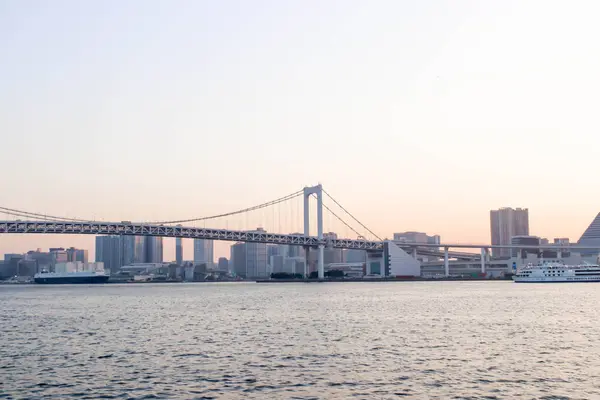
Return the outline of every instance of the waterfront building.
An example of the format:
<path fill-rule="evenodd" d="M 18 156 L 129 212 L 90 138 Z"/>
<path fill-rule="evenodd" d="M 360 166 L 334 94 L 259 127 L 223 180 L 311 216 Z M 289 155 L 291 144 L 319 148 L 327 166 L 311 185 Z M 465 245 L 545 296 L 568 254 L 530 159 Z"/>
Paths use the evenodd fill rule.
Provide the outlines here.
<path fill-rule="evenodd" d="M 554 238 L 553 242 L 554 242 L 555 245 L 560 246 L 566 246 L 570 245 L 570 242 L 569 238 Z M 571 253 L 568 251 L 562 251 L 562 256 L 565 257 L 569 257 Z"/>
<path fill-rule="evenodd" d="M 212 268 L 214 261 L 214 244 L 212 240 L 198 239 L 194 239 L 193 245 L 194 247 L 194 262 L 196 265 L 205 264 L 208 268 Z"/>
<path fill-rule="evenodd" d="M 246 277 L 246 256 L 245 243 L 239 242 L 231 246 L 230 251 L 230 260 L 231 270 L 236 276 Z"/>
<path fill-rule="evenodd" d="M 579 240 L 577 244 L 581 245 L 590 246 L 596 246 L 600 249 L 600 214 L 599 212 L 582 235 Z M 591 250 L 585 250 L 581 253 L 589 256 L 596 255 L 599 253 L 597 250 L 589 249 Z"/>
<path fill-rule="evenodd" d="M 543 244 L 541 238 L 537 236 L 525 235 L 520 235 L 518 236 L 512 236 L 510 245 L 538 246 Z M 530 254 L 537 256 L 541 255 L 540 249 L 524 249 L 512 248 L 511 251 L 511 257 L 527 258 L 527 255 Z"/>
<path fill-rule="evenodd" d="M 517 208 L 515 209 L 506 207 L 495 210 L 490 210 L 491 245 L 510 245 L 513 236 L 529 236 L 529 230 L 528 209 L 524 208 Z M 511 249 L 492 249 L 493 257 L 511 257 Z"/>
<path fill-rule="evenodd" d="M 57 263 L 66 262 L 68 261 L 68 256 L 67 251 L 63 248 L 50 248 L 49 251 L 52 257 L 52 267 L 54 267 Z"/>
<path fill-rule="evenodd" d="M 223 271 L 229 271 L 229 261 L 228 259 L 224 257 L 220 257 L 218 260 L 218 270 Z"/>
<path fill-rule="evenodd" d="M 68 249 L 67 250 L 67 261 L 70 262 L 76 262 L 78 261 L 83 263 L 87 263 L 88 261 L 88 250 L 78 249 L 72 247 Z"/>
<path fill-rule="evenodd" d="M 267 244 L 263 243 L 249 243 L 237 243 L 231 246 L 231 260 L 232 270 L 236 275 L 248 278 L 265 278 L 269 276 L 270 272 L 268 266 L 268 255 Z M 264 229 L 259 228 L 254 232 L 264 232 Z"/>
<path fill-rule="evenodd" d="M 96 261 L 104 263 L 105 268 L 112 273 L 116 273 L 123 265 L 127 265 L 135 263 L 161 263 L 163 259 L 162 237 L 138 236 L 121 236 L 113 235 L 111 236 L 96 236 Z"/>
<path fill-rule="evenodd" d="M 53 258 L 51 252 L 42 252 L 41 249 L 38 249 L 34 251 L 29 251 L 27 254 L 27 258 L 35 261 L 37 266 L 36 269 L 36 273 L 43 271 L 50 271 L 53 265 Z"/>
<path fill-rule="evenodd" d="M 396 233 L 393 234 L 393 240 L 395 241 L 407 243 L 437 244 L 441 244 L 441 239 L 439 235 L 429 235 L 423 232 L 407 231 L 408 232 Z"/>
<path fill-rule="evenodd" d="M 143 262 L 148 263 L 163 263 L 163 238 L 154 236 L 146 236 L 144 239 L 145 254 L 145 258 Z"/>
<path fill-rule="evenodd" d="M 183 262 L 183 253 L 182 238 L 176 238 L 175 240 L 176 250 L 175 248 L 176 258 L 176 265 L 181 266 Z"/>
<path fill-rule="evenodd" d="M 284 271 L 284 267 L 285 257 L 281 255 L 274 255 L 270 256 L 270 263 L 269 261 L 271 273 L 275 273 L 286 272 L 288 271 Z"/>
<path fill-rule="evenodd" d="M 120 236 L 96 236 L 95 253 L 96 262 L 100 262 L 104 263 L 104 267 L 112 273 L 117 273 L 124 264 L 123 261 L 123 243 Z"/>
<path fill-rule="evenodd" d="M 366 251 L 364 250 L 359 250 L 351 249 L 349 250 L 344 250 L 343 253 L 343 262 L 352 264 L 357 263 L 365 263 L 366 259 Z"/>

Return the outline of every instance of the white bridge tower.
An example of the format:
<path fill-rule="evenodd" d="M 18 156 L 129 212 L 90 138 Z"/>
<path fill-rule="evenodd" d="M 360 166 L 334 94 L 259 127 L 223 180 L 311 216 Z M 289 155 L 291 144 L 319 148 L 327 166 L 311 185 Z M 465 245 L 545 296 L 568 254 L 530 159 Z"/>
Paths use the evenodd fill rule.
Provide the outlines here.
<path fill-rule="evenodd" d="M 317 199 L 317 236 L 319 240 L 323 240 L 323 204 L 322 185 L 321 184 L 311 187 L 304 187 L 304 235 L 308 237 L 310 234 L 310 221 L 309 198 L 311 195 L 315 194 Z M 320 244 L 318 248 L 318 279 L 324 279 L 324 245 Z M 309 261 L 309 254 L 310 248 L 306 246 L 305 251 L 306 262 L 305 260 L 306 272 L 307 272 Z M 306 273 L 304 278 L 307 278 Z"/>

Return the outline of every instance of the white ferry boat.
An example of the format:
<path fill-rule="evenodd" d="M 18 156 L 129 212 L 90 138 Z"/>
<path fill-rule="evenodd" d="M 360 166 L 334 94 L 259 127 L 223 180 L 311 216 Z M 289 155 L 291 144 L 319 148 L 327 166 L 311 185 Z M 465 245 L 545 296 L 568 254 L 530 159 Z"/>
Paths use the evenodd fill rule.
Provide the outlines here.
<path fill-rule="evenodd" d="M 514 282 L 523 283 L 540 283 L 563 282 L 600 282 L 600 265 L 585 264 L 583 265 L 573 265 L 571 266 L 558 263 L 545 263 L 540 265 L 529 265 L 519 270 L 513 277 Z"/>
<path fill-rule="evenodd" d="M 66 273 L 46 272 L 45 271 L 34 275 L 34 282 L 38 284 L 86 284 L 105 283 L 109 280 L 109 276 L 103 272 L 90 271 L 70 272 Z"/>

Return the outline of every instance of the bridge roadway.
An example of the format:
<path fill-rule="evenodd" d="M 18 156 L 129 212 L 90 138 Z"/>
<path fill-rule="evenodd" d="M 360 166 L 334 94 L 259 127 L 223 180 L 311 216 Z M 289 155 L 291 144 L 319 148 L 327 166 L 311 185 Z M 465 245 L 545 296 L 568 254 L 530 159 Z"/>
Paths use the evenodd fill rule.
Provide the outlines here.
<path fill-rule="evenodd" d="M 384 241 L 370 241 L 362 239 L 320 239 L 311 236 L 278 234 L 255 231 L 240 231 L 217 229 L 161 225 L 125 222 L 63 222 L 6 220 L 0 222 L 0 234 L 73 234 L 153 236 L 250 242 L 305 246 L 316 248 L 320 245 L 333 248 L 378 251 L 383 251 Z M 440 244 L 418 243 L 402 243 L 393 241 L 396 245 L 410 252 L 416 246 L 418 254 L 444 256 L 444 251 L 439 249 L 460 248 L 485 249 L 502 248 L 531 249 L 545 249 L 565 251 L 590 250 L 600 250 L 599 246 L 584 246 L 575 244 L 561 245 L 499 245 L 477 244 Z M 460 259 L 478 259 L 481 255 L 462 252 L 448 252 L 449 257 Z"/>
<path fill-rule="evenodd" d="M 175 226 L 153 225 L 139 223 L 123 222 L 116 223 L 108 222 L 75 222 L 21 221 L 0 221 L 0 234 L 74 234 L 97 235 L 118 235 L 151 236 L 232 241 L 267 243 L 285 245 L 307 246 L 316 248 L 320 245 L 336 248 L 346 249 L 374 250 L 379 251 L 383 250 L 384 242 L 376 241 L 344 239 L 320 239 L 310 236 L 278 234 L 256 231 L 237 231 L 229 230 Z"/>

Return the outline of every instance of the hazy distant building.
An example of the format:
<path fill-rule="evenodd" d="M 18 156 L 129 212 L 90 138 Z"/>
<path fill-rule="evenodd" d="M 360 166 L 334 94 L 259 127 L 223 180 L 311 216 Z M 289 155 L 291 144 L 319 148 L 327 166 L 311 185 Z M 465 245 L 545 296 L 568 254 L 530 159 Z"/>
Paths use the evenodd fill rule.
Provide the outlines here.
<path fill-rule="evenodd" d="M 96 262 L 104 262 L 104 267 L 114 273 L 118 272 L 122 266 L 140 263 L 163 263 L 163 252 L 162 237 L 140 236 L 131 236 L 127 235 L 121 236 L 114 235 L 112 236 L 96 236 Z"/>
<path fill-rule="evenodd" d="M 366 261 L 366 251 L 364 250 L 359 250 L 351 249 L 349 250 L 344 250 L 343 257 L 343 261 L 341 262 L 348 263 L 365 263 Z"/>
<path fill-rule="evenodd" d="M 5 279 L 10 277 L 19 276 L 19 264 L 25 257 L 21 254 L 4 254 L 4 261 L 0 270 L 0 279 Z"/>
<path fill-rule="evenodd" d="M 284 268 L 283 272 L 300 274 L 305 275 L 305 263 L 306 261 L 304 257 L 286 257 L 284 263 Z"/>
<path fill-rule="evenodd" d="M 236 243 L 230 247 L 230 269 L 236 276 L 246 277 L 246 252 L 245 243 Z"/>
<path fill-rule="evenodd" d="M 176 238 L 175 242 L 176 264 L 179 266 L 181 266 L 183 262 L 183 253 L 182 238 Z"/>
<path fill-rule="evenodd" d="M 103 262 L 105 269 L 110 270 L 111 273 L 116 273 L 124 265 L 123 260 L 123 243 L 120 236 L 96 236 L 95 253 L 96 262 Z"/>
<path fill-rule="evenodd" d="M 510 245 L 538 246 L 543 244 L 541 238 L 537 236 L 521 235 L 517 236 L 512 236 Z M 511 251 L 511 257 L 527 258 L 527 255 L 530 254 L 537 257 L 542 255 L 540 249 L 524 249 L 512 248 Z"/>
<path fill-rule="evenodd" d="M 228 259 L 224 257 L 220 257 L 218 260 L 218 270 L 223 271 L 229 271 L 229 261 Z"/>
<path fill-rule="evenodd" d="M 72 247 L 68 249 L 67 250 L 67 261 L 70 262 L 76 262 L 78 261 L 84 263 L 88 263 L 88 250 L 81 249 L 77 249 Z"/>
<path fill-rule="evenodd" d="M 271 257 L 275 255 L 279 255 L 281 254 L 281 250 L 285 250 L 284 248 L 280 249 L 280 246 L 271 244 L 267 244 L 267 257 L 270 261 L 270 257 Z"/>
<path fill-rule="evenodd" d="M 146 236 L 121 236 L 120 239 L 121 243 L 122 259 L 122 265 L 128 265 L 136 263 L 142 263 L 147 262 Z"/>
<path fill-rule="evenodd" d="M 287 256 L 290 257 L 305 257 L 305 251 L 303 247 L 301 246 L 294 246 L 290 245 L 289 247 L 288 245 L 288 251 Z"/>
<path fill-rule="evenodd" d="M 273 255 L 270 257 L 270 261 L 269 263 L 271 267 L 271 272 L 274 273 L 278 273 L 285 272 L 284 267 L 285 257 L 281 255 Z"/>
<path fill-rule="evenodd" d="M 435 244 L 440 244 L 441 240 L 440 235 L 429 235 L 425 233 L 421 232 L 411 231 L 407 231 L 409 232 L 395 233 L 393 235 L 393 240 L 406 243 L 412 243 Z"/>
<path fill-rule="evenodd" d="M 585 246 L 592 246 L 600 248 L 600 212 L 597 215 L 585 231 L 579 240 L 577 244 Z M 581 252 L 582 256 L 590 256 L 598 254 L 600 252 L 597 250 L 592 249 L 588 250 L 582 250 Z"/>
<path fill-rule="evenodd" d="M 231 246 L 231 265 L 230 269 L 237 275 L 248 278 L 261 278 L 268 277 L 270 273 L 268 267 L 267 245 L 264 243 L 237 243 Z M 258 228 L 256 232 L 264 232 L 264 229 Z"/>
<path fill-rule="evenodd" d="M 513 236 L 529 236 L 529 230 L 528 209 L 516 208 L 518 209 L 506 208 L 501 208 L 498 210 L 490 210 L 491 245 L 510 245 Z M 492 249 L 494 257 L 511 257 L 511 249 Z"/>
<path fill-rule="evenodd" d="M 208 268 L 211 268 L 214 263 L 214 244 L 212 240 L 198 239 L 194 239 L 193 245 L 194 247 L 194 263 L 197 265 L 206 264 Z"/>
<path fill-rule="evenodd" d="M 269 274 L 267 267 L 268 263 L 267 254 L 267 245 L 264 243 L 249 243 L 251 242 L 245 244 L 246 250 L 246 275 L 249 277 L 267 277 Z M 265 229 L 259 228 L 254 232 L 264 232 Z"/>
<path fill-rule="evenodd" d="M 569 238 L 554 238 L 553 243 L 558 246 L 566 246 L 570 245 L 570 241 Z M 560 250 L 561 252 L 561 256 L 564 257 L 570 257 L 571 253 L 570 251 L 564 251 Z"/>
<path fill-rule="evenodd" d="M 145 256 L 144 263 L 163 263 L 163 238 L 154 236 L 145 236 L 144 238 Z"/>
<path fill-rule="evenodd" d="M 50 248 L 49 251 L 52 257 L 52 268 L 58 263 L 67 262 L 68 260 L 68 256 L 67 251 L 63 248 Z"/>
<path fill-rule="evenodd" d="M 286 256 L 289 257 L 305 257 L 305 251 L 303 247 L 302 246 L 298 246 L 288 245 L 287 248 L 287 252 Z M 303 233 L 292 233 L 292 235 L 303 235 Z"/>
<path fill-rule="evenodd" d="M 40 248 L 35 251 L 29 251 L 27 254 L 27 258 L 31 260 L 35 260 L 37 265 L 37 271 L 35 272 L 40 272 L 44 270 L 49 272 L 52 268 L 53 264 L 53 255 L 49 252 L 42 252 Z"/>

